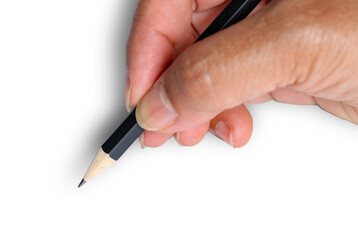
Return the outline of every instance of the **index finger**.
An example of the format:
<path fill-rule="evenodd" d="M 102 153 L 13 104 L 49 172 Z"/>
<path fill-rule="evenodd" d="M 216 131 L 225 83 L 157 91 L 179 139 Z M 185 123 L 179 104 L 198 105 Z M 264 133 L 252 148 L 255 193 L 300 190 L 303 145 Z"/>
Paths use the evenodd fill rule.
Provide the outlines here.
<path fill-rule="evenodd" d="M 142 0 L 138 6 L 134 21 L 130 38 L 127 47 L 127 60 L 128 70 L 126 86 L 126 104 L 131 108 L 135 107 L 141 98 L 147 93 L 154 83 L 175 58 L 175 50 L 187 36 L 194 33 L 191 25 L 193 10 L 204 10 L 216 6 L 226 1 L 223 0 Z"/>

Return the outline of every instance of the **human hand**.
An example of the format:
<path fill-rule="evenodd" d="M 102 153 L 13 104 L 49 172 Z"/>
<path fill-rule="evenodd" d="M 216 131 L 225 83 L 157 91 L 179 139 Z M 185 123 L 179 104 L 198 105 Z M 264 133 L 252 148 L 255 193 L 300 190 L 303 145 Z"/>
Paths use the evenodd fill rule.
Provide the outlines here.
<path fill-rule="evenodd" d="M 226 5 L 229 1 L 217 0 L 147 0 L 140 2 L 128 47 L 128 60 L 129 78 L 126 88 L 127 103 L 132 107 L 137 105 L 137 120 L 142 127 L 148 130 L 141 137 L 141 141 L 144 145 L 154 147 L 162 144 L 175 133 L 176 140 L 182 145 L 191 146 L 199 142 L 209 129 L 213 133 L 234 147 L 243 146 L 249 140 L 252 130 L 252 119 L 244 104 L 265 102 L 273 99 L 279 102 L 295 104 L 316 104 L 325 110 L 342 118 L 358 124 L 358 81 L 356 67 L 358 56 L 358 28 L 356 24 L 358 20 L 358 2 L 349 0 L 274 0 L 267 4 L 263 2 L 256 13 L 239 23 L 191 46 L 197 37 Z"/>

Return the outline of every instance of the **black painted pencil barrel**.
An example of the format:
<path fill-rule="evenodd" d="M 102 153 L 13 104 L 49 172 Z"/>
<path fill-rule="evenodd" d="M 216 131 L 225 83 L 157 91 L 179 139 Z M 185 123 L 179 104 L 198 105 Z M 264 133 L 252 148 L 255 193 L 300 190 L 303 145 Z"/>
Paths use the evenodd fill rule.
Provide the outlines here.
<path fill-rule="evenodd" d="M 102 150 L 106 153 L 114 160 L 118 160 L 122 155 L 132 144 L 144 131 L 137 123 L 135 115 L 135 111 L 134 109 L 126 119 L 120 126 L 110 137 L 102 146 Z"/>

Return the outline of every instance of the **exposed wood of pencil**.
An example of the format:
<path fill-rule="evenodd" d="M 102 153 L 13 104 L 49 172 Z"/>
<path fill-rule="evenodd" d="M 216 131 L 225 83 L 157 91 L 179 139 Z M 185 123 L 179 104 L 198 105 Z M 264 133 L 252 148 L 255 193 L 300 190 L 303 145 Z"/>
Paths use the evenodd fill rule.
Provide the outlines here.
<path fill-rule="evenodd" d="M 101 148 L 98 153 L 96 157 L 93 161 L 91 165 L 87 171 L 84 177 L 84 181 L 88 181 L 91 179 L 106 168 L 117 161 L 114 160 L 107 154 Z"/>

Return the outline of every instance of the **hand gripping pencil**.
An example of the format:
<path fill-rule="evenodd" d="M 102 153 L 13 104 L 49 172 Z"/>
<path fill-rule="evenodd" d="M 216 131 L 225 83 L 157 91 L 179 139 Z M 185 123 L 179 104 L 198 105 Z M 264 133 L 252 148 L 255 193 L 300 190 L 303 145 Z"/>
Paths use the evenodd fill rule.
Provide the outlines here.
<path fill-rule="evenodd" d="M 122 155 L 140 135 L 144 130 L 137 123 L 134 109 L 124 122 L 120 126 L 109 138 L 102 146 L 96 157 L 80 183 L 78 187 L 80 187 L 100 172 L 118 160 Z M 246 18 L 261 1 L 262 0 L 233 0 L 231 2 L 199 37 L 196 42 L 197 42 L 226 28 Z"/>

